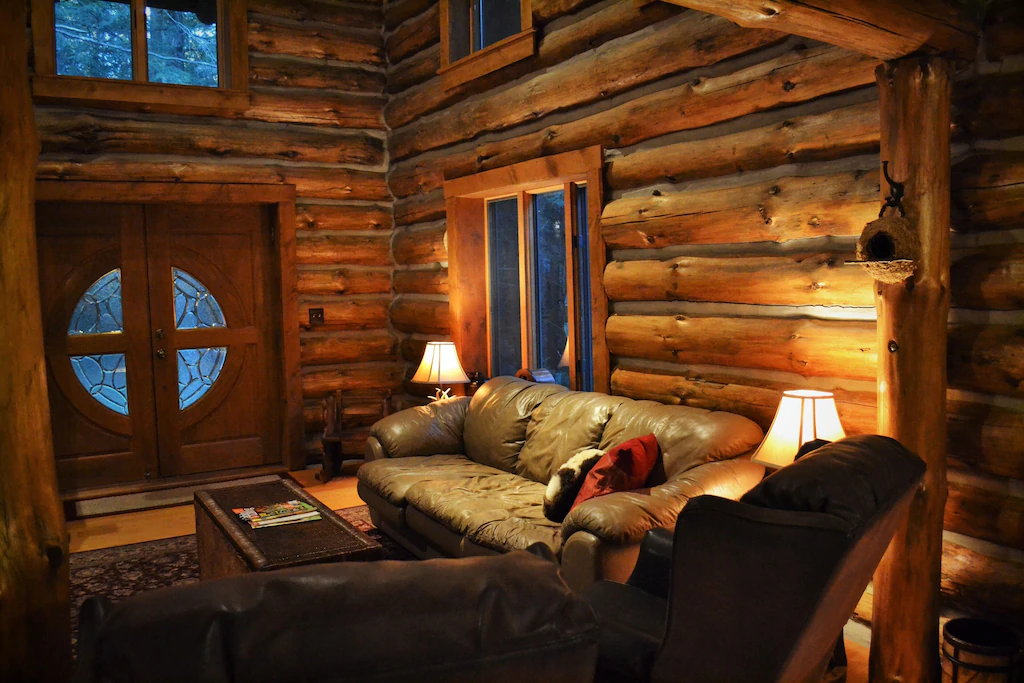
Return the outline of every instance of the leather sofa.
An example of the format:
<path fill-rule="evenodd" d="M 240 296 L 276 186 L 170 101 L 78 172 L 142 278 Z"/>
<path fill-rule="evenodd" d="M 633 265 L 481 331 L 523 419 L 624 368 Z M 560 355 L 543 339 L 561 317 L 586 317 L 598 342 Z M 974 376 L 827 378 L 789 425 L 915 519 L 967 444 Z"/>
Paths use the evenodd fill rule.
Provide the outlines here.
<path fill-rule="evenodd" d="M 471 398 L 459 397 L 401 411 L 374 423 L 366 447 L 366 462 L 358 471 L 358 493 L 368 506 L 376 526 L 420 557 L 488 555 L 526 548 L 540 541 L 558 557 L 567 583 L 577 592 L 599 579 L 626 580 L 634 566 L 644 534 L 652 528 L 672 527 L 689 498 L 709 494 L 736 500 L 761 480 L 764 468 L 749 461 L 749 454 L 761 441 L 763 432 L 755 423 L 739 415 L 586 392 L 573 392 L 554 384 L 538 384 L 510 377 L 498 377 L 487 382 Z M 663 455 L 643 490 L 610 494 L 581 503 L 559 524 L 543 517 L 543 495 L 550 477 L 569 457 L 586 448 L 608 449 L 630 439 L 654 432 Z"/>
<path fill-rule="evenodd" d="M 543 681 L 566 683 L 591 683 L 597 655 L 598 622 L 591 608 L 565 585 L 551 559 L 520 551 L 500 557 L 444 559 L 422 562 L 343 562 L 256 573 L 143 592 L 114 605 L 104 598 L 90 597 L 81 610 L 78 664 L 73 683 L 452 683 Z"/>

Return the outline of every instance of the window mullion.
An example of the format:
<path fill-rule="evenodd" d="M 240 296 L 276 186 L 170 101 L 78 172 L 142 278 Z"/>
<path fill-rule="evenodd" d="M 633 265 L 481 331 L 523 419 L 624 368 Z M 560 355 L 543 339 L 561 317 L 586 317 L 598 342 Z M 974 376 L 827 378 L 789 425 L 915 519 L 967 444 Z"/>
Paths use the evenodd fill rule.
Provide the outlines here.
<path fill-rule="evenodd" d="M 533 279 L 532 256 L 531 252 L 533 240 L 531 239 L 532 225 L 530 218 L 531 196 L 524 191 L 520 191 L 518 197 L 520 286 L 521 345 L 522 349 L 522 367 L 528 368 L 532 367 L 534 337 L 533 322 L 533 290 L 531 283 Z"/>
<path fill-rule="evenodd" d="M 132 0 L 130 5 L 132 18 L 131 25 L 132 62 L 133 82 L 148 82 L 148 52 L 146 28 L 145 0 Z"/>

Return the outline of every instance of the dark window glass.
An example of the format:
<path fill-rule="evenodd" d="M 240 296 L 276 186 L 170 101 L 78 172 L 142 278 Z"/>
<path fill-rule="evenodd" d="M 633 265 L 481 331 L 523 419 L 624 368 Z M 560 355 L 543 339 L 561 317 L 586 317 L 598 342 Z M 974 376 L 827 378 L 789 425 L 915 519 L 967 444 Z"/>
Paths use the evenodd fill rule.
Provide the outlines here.
<path fill-rule="evenodd" d="M 146 20 L 149 78 L 150 82 L 214 87 L 218 87 L 217 12 L 217 0 L 148 0 L 146 10 Z"/>
<path fill-rule="evenodd" d="M 533 264 L 532 275 L 534 342 L 531 368 L 544 368 L 551 372 L 558 383 L 568 387 L 570 382 L 569 364 L 567 343 L 569 330 L 568 323 L 565 216 L 565 192 L 561 190 L 535 195 L 533 199 Z"/>
<path fill-rule="evenodd" d="M 105 0 L 55 0 L 55 41 L 57 74 L 62 75 L 127 80 L 132 80 L 131 13 L 127 0 L 120 2 Z"/>
<path fill-rule="evenodd" d="M 522 366 L 520 302 L 518 205 L 517 197 L 487 202 L 487 208 L 490 292 L 491 376 L 514 375 Z"/>
<path fill-rule="evenodd" d="M 521 13 L 520 0 L 474 0 L 474 16 L 473 49 L 475 51 L 496 43 L 521 31 Z"/>
<path fill-rule="evenodd" d="M 579 363 L 577 377 L 578 390 L 593 391 L 592 311 L 591 306 L 590 271 L 587 202 L 587 187 L 578 184 L 576 196 L 576 210 L 577 234 L 574 243 L 576 270 L 575 282 L 578 320 L 577 325 L 578 332 L 577 357 Z"/>

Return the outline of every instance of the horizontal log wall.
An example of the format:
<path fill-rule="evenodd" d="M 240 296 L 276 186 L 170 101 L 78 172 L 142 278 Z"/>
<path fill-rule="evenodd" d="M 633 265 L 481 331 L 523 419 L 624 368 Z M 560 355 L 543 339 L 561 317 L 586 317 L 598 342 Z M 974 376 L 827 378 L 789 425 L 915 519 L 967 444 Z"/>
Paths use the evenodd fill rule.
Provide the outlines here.
<path fill-rule="evenodd" d="M 300 326 L 302 381 L 307 442 L 315 458 L 322 424 L 320 400 L 336 389 L 347 391 L 345 421 L 347 453 L 361 452 L 369 414 L 381 415 L 381 398 L 400 387 L 405 366 L 398 362 L 398 341 L 390 331 L 388 312 L 392 299 L 391 233 L 393 226 L 392 196 L 387 186 L 386 128 L 382 114 L 387 101 L 383 2 L 339 2 L 335 0 L 248 0 L 251 107 L 230 118 L 135 114 L 58 106 L 36 107 L 42 147 L 38 176 L 42 178 L 131 181 L 154 180 L 295 184 L 297 191 L 296 210 L 299 318 L 287 323 Z M 309 326 L 309 308 L 323 308 L 325 325 Z"/>
<path fill-rule="evenodd" d="M 538 48 L 532 57 L 446 91 L 436 75 L 439 49 L 431 28 L 436 4 L 422 0 L 396 0 L 385 7 L 389 143 L 388 185 L 395 198 L 395 301 L 389 310 L 409 376 L 426 340 L 446 337 L 447 265 L 443 181 L 596 143 L 605 149 L 605 195 L 601 230 L 610 252 L 604 276 L 610 311 L 607 330 L 613 393 L 745 414 L 767 429 L 783 389 L 807 386 L 834 390 L 849 433 L 871 433 L 876 428 L 873 282 L 852 260 L 857 236 L 880 209 L 879 118 L 873 59 L 848 51 L 763 30 L 740 29 L 726 21 L 663 3 L 533 1 Z M 949 455 L 952 468 L 943 589 L 950 606 L 999 616 L 1024 627 L 1024 587 L 1011 579 L 988 585 L 987 570 L 1010 577 L 1024 549 L 1020 531 L 1024 472 L 1024 314 L 1024 251 L 1019 247 L 1024 220 L 1024 75 L 1022 61 L 1000 27 L 999 53 L 957 81 L 954 136 L 954 221 L 949 369 Z M 1011 591 L 999 605 L 993 598 L 997 589 Z"/>

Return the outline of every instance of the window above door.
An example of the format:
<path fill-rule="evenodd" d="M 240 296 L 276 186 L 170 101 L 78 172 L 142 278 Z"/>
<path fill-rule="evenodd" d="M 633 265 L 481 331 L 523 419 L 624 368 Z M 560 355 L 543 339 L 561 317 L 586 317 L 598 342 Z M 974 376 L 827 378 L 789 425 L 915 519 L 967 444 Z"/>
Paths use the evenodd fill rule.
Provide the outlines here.
<path fill-rule="evenodd" d="M 441 0 L 440 10 L 441 34 L 441 67 L 438 72 L 442 79 L 442 86 L 448 90 L 533 55 L 535 51 L 535 30 L 532 24 L 532 0 Z"/>
<path fill-rule="evenodd" d="M 32 0 L 32 23 L 34 58 L 33 93 L 37 101 L 81 104 L 109 108 L 180 113 L 230 113 L 248 107 L 247 26 L 244 0 Z"/>

